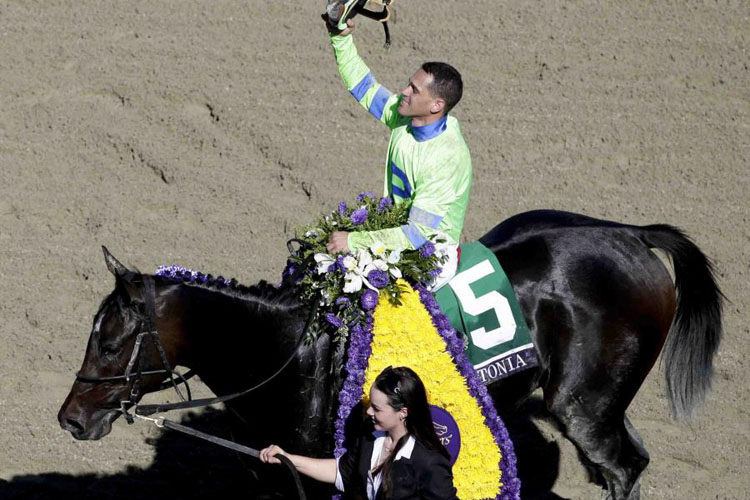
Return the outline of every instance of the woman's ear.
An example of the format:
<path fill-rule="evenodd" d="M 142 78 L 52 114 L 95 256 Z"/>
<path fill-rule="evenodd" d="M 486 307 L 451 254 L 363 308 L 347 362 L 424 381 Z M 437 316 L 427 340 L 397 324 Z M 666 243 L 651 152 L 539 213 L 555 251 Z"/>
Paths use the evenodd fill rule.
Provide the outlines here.
<path fill-rule="evenodd" d="M 399 410 L 400 418 L 402 421 L 405 420 L 408 416 L 408 408 L 404 407 Z"/>

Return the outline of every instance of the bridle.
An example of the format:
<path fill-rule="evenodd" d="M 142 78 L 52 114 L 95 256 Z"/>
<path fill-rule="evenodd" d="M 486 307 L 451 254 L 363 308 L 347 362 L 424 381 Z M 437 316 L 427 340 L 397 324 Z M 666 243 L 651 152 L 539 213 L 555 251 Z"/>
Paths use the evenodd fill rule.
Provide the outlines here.
<path fill-rule="evenodd" d="M 128 423 L 133 423 L 133 415 L 129 413 L 129 409 L 137 406 L 138 397 L 140 393 L 140 382 L 142 377 L 160 374 L 165 374 L 170 377 L 161 383 L 157 391 L 173 387 L 181 401 L 192 401 L 191 393 L 188 381 L 194 374 L 191 370 L 184 376 L 170 366 L 166 353 L 155 325 L 155 288 L 153 278 L 147 275 L 142 275 L 144 287 L 145 314 L 141 321 L 140 330 L 136 338 L 134 346 L 124 374 L 112 376 L 102 376 L 86 375 L 76 372 L 76 380 L 85 383 L 103 383 L 121 381 L 127 384 L 132 380 L 134 380 L 127 400 L 121 400 L 119 410 L 125 417 Z M 151 338 L 160 356 L 163 368 L 143 371 L 142 366 L 141 348 L 145 337 Z M 187 395 L 187 400 L 179 388 L 179 384 L 185 384 Z"/>
<path fill-rule="evenodd" d="M 152 422 L 159 428 L 165 427 L 185 433 L 257 458 L 259 454 L 258 450 L 207 434 L 162 418 L 150 418 L 149 415 L 179 409 L 203 407 L 239 398 L 265 385 L 281 373 L 295 357 L 306 336 L 309 329 L 316 316 L 320 304 L 318 300 L 313 300 L 308 319 L 291 354 L 279 369 L 259 383 L 243 391 L 225 396 L 192 400 L 187 380 L 194 374 L 191 370 L 184 376 L 171 367 L 156 327 L 155 298 L 155 289 L 153 277 L 148 275 L 142 275 L 144 290 L 145 314 L 124 374 L 113 376 L 95 376 L 76 373 L 76 381 L 87 383 L 103 383 L 117 381 L 127 382 L 134 380 L 127 400 L 121 400 L 119 411 L 124 415 L 128 423 L 132 424 L 136 418 Z M 138 405 L 138 398 L 140 391 L 140 381 L 143 376 L 166 374 L 170 377 L 161 383 L 158 391 L 172 386 L 182 401 L 178 403 L 155 405 Z M 145 336 L 151 337 L 160 355 L 163 368 L 143 371 L 142 366 L 141 347 Z M 300 500 L 307 500 L 297 469 L 288 458 L 282 455 L 275 455 L 279 460 L 290 469 Z M 186 400 L 178 386 L 181 382 L 185 384 L 188 396 Z M 130 413 L 130 408 L 134 408 L 134 413 Z"/>

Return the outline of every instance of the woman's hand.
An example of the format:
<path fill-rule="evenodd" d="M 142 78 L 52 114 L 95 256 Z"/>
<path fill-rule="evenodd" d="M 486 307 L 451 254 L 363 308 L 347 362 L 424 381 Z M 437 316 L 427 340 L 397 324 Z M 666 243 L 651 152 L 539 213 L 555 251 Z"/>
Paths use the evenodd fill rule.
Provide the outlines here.
<path fill-rule="evenodd" d="M 275 455 L 287 456 L 287 454 L 283 449 L 276 445 L 272 445 L 267 447 L 260 451 L 259 457 L 262 462 L 272 464 L 280 464 L 281 462 Z"/>
<path fill-rule="evenodd" d="M 279 464 L 282 462 L 274 456 L 281 455 L 289 459 L 299 472 L 317 480 L 333 484 L 336 478 L 337 466 L 336 459 L 320 459 L 286 453 L 283 449 L 276 445 L 271 445 L 260 451 L 259 458 L 262 462 L 272 464 Z"/>

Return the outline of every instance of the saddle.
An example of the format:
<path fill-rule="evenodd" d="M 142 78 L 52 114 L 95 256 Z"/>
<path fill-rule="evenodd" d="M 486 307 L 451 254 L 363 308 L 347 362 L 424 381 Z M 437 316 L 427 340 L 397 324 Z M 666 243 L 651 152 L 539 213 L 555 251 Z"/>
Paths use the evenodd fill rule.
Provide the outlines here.
<path fill-rule="evenodd" d="M 346 21 L 360 14 L 368 18 L 382 23 L 385 34 L 385 40 L 384 47 L 388 49 L 391 43 L 391 39 L 388 24 L 391 15 L 390 6 L 394 0 L 328 0 L 325 14 L 323 16 L 331 29 L 339 33 L 346 28 Z M 378 12 L 364 8 L 368 1 L 375 4 L 382 6 L 382 11 Z"/>

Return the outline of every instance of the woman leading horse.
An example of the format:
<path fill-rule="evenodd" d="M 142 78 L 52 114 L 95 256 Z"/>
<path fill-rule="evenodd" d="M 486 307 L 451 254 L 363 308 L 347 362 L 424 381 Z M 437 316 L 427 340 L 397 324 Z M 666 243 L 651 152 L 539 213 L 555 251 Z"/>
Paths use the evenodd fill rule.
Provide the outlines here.
<path fill-rule="evenodd" d="M 339 458 L 318 459 L 304 456 L 288 454 L 276 445 L 271 445 L 260 452 L 261 461 L 268 463 L 281 463 L 275 455 L 280 454 L 290 459 L 299 471 L 317 480 L 334 484 L 341 491 L 354 498 L 405 500 L 435 499 L 458 500 L 452 480 L 450 456 L 436 435 L 423 383 L 416 373 L 408 367 L 388 367 L 379 374 L 370 390 L 367 414 L 370 418 L 374 431 L 358 438 L 355 445 Z"/>

